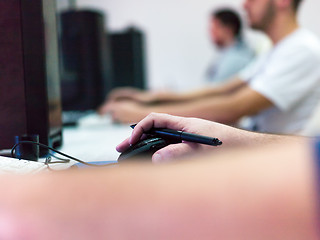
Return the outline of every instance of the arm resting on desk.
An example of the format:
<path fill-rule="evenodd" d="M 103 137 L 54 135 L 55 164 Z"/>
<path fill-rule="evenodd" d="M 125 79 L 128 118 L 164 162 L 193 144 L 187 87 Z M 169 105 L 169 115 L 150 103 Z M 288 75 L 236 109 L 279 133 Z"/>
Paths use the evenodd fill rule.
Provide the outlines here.
<path fill-rule="evenodd" d="M 197 161 L 155 167 L 148 165 L 137 165 L 93 171 L 74 171 L 39 175 L 30 177 L 1 177 L 0 186 L 0 239 L 10 236 L 17 239 L 21 236 L 32 239 L 192 239 L 309 239 L 319 239 L 317 221 L 316 196 L 312 155 L 309 145 L 303 141 L 259 149 L 241 150 L 197 157 Z"/>

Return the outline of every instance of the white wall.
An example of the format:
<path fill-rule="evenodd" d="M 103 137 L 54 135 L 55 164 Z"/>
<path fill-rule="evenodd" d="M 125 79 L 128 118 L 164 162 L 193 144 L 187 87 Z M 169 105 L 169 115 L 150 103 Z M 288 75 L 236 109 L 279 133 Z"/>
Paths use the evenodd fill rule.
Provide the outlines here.
<path fill-rule="evenodd" d="M 159 1 L 153 0 L 77 0 L 79 8 L 94 8 L 105 12 L 107 16 L 107 25 L 110 30 L 115 31 L 124 29 L 129 25 L 135 25 L 142 29 L 146 32 L 147 42 L 147 62 L 149 85 L 152 88 L 170 88 L 174 90 L 183 90 L 192 88 L 198 85 L 202 79 L 205 70 L 210 59 L 214 54 L 214 50 L 210 44 L 207 31 L 208 16 L 213 8 L 223 6 L 230 6 L 240 9 L 243 0 L 163 0 Z M 302 25 L 314 31 L 320 36 L 320 28 L 313 19 L 318 19 L 318 10 L 320 6 L 319 0 L 305 0 L 299 15 Z M 250 33 L 251 38 L 260 39 L 260 37 Z"/>

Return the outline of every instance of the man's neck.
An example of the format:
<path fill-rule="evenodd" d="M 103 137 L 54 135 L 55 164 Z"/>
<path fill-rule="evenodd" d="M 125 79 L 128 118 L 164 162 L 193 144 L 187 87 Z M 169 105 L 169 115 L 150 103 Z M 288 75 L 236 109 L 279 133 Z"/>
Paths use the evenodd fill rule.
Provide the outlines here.
<path fill-rule="evenodd" d="M 296 17 L 290 16 L 279 16 L 277 19 L 276 17 L 271 25 L 270 23 L 270 27 L 265 31 L 266 33 L 270 38 L 274 45 L 276 44 L 292 33 L 299 28 L 299 24 L 297 22 Z"/>
<path fill-rule="evenodd" d="M 223 50 L 224 49 L 228 48 L 234 45 L 236 41 L 236 39 L 237 38 L 233 37 L 229 39 L 224 42 Z"/>

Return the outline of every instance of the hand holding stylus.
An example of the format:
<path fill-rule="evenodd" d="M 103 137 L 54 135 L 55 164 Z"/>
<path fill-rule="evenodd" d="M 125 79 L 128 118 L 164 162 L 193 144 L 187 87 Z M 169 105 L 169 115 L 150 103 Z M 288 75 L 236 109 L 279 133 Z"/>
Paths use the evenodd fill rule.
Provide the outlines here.
<path fill-rule="evenodd" d="M 129 146 L 136 143 L 147 133 L 152 129 L 156 129 L 163 128 L 172 130 L 179 132 L 189 133 L 194 136 L 194 134 L 199 135 L 202 139 L 205 135 L 209 139 L 215 139 L 213 146 L 214 145 L 219 145 L 220 141 L 224 144 L 221 146 L 235 145 L 239 145 L 239 137 L 246 139 L 247 132 L 242 130 L 232 128 L 228 126 L 221 124 L 201 119 L 193 118 L 188 118 L 173 116 L 166 114 L 152 113 L 138 123 L 134 128 L 131 137 L 127 139 L 118 145 L 117 150 L 121 152 L 125 151 Z M 166 160 L 179 158 L 190 153 L 194 153 L 195 150 L 216 149 L 215 147 L 208 145 L 187 141 L 183 141 L 182 143 L 172 144 L 157 151 L 153 156 L 153 161 L 157 162 Z"/>
<path fill-rule="evenodd" d="M 187 132 L 164 128 L 153 128 L 148 131 L 144 134 L 148 134 L 165 139 L 166 140 L 171 140 L 175 142 L 180 142 L 184 141 L 202 144 L 213 146 L 217 146 L 222 145 L 222 141 L 218 140 L 220 139 L 201 135 L 189 133 Z M 135 124 L 130 126 L 133 130 L 137 124 Z"/>

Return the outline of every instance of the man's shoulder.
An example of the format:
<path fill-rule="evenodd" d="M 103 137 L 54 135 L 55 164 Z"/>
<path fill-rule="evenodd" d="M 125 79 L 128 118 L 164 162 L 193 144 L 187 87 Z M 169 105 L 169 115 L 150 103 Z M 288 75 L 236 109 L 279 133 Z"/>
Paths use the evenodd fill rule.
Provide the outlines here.
<path fill-rule="evenodd" d="M 300 28 L 294 33 L 289 37 L 288 42 L 284 43 L 289 47 L 294 48 L 291 50 L 298 50 L 302 49 L 314 51 L 317 53 L 320 53 L 320 39 L 316 34 L 309 30 L 308 29 Z"/>
<path fill-rule="evenodd" d="M 320 39 L 312 32 L 306 29 L 298 29 L 293 33 L 285 39 L 274 46 L 270 53 L 270 61 L 276 64 L 279 62 L 286 61 L 289 59 L 297 61 L 314 61 L 320 64 Z"/>

